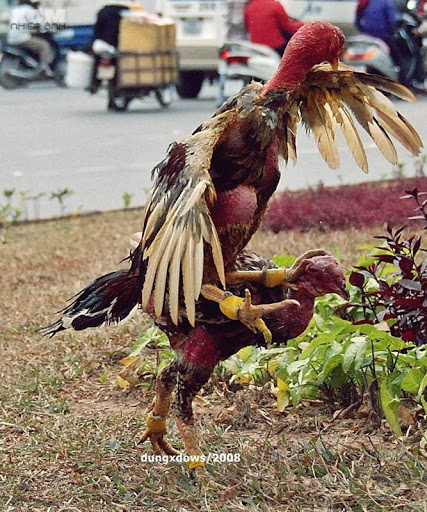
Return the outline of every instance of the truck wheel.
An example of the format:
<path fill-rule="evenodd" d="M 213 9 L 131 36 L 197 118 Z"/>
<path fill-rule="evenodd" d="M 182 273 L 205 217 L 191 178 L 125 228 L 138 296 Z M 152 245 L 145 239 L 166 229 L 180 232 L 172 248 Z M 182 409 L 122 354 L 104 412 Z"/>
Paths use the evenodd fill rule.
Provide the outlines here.
<path fill-rule="evenodd" d="M 121 112 L 125 112 L 127 109 L 132 99 L 133 98 L 123 97 L 117 97 L 118 96 L 111 98 L 110 96 L 109 100 L 108 105 L 107 107 L 109 111 Z"/>
<path fill-rule="evenodd" d="M 181 98 L 188 99 L 196 98 L 200 92 L 205 76 L 204 71 L 181 71 L 178 78 L 178 82 L 176 86 L 177 91 Z"/>

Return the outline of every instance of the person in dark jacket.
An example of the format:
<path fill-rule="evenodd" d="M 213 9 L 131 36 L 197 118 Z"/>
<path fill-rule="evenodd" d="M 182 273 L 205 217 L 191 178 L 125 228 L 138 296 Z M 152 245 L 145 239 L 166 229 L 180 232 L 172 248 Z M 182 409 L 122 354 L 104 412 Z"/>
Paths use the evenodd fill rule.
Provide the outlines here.
<path fill-rule="evenodd" d="M 397 11 L 393 0 L 359 0 L 356 11 L 355 26 L 359 31 L 381 39 L 385 41 L 392 37 L 397 27 Z"/>
<path fill-rule="evenodd" d="M 355 26 L 361 32 L 383 40 L 389 46 L 392 58 L 399 68 L 399 82 L 408 87 L 411 87 L 411 82 L 409 74 L 411 64 L 399 42 L 399 38 L 394 37 L 398 27 L 397 10 L 394 0 L 359 0 L 356 11 Z"/>
<path fill-rule="evenodd" d="M 99 39 L 116 48 L 117 48 L 118 44 L 120 20 L 121 20 L 122 13 L 130 8 L 131 2 L 129 1 L 107 1 L 97 14 L 97 19 L 94 28 L 94 40 Z"/>
<path fill-rule="evenodd" d="M 290 18 L 283 6 L 278 0 L 250 0 L 245 8 L 244 17 L 245 26 L 250 38 L 251 42 L 268 46 L 273 49 L 281 56 L 291 35 L 304 25 L 303 21 L 294 20 Z"/>
<path fill-rule="evenodd" d="M 93 94 L 97 92 L 101 83 L 97 78 L 98 69 L 100 60 L 98 48 L 101 42 L 102 51 L 108 53 L 113 53 L 118 46 L 119 40 L 119 31 L 121 18 L 124 12 L 130 9 L 134 3 L 130 0 L 111 0 L 105 2 L 103 6 L 99 11 L 97 15 L 97 19 L 94 26 L 94 39 L 92 45 L 92 51 L 95 57 L 93 67 L 91 84 L 88 90 Z"/>

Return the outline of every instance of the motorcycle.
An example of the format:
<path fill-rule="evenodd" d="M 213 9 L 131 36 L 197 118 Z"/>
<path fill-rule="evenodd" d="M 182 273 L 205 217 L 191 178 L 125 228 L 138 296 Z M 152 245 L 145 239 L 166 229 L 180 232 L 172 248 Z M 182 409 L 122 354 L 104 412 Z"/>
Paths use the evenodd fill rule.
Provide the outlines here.
<path fill-rule="evenodd" d="M 277 52 L 267 46 L 239 40 L 229 40 L 224 43 L 220 50 L 220 59 L 218 71 L 219 77 L 218 81 L 219 89 L 217 99 L 217 106 L 220 106 L 231 94 L 230 89 L 234 88 L 236 93 L 240 90 L 242 86 L 249 84 L 252 80 L 261 81 L 266 81 L 270 79 L 276 71 L 280 62 L 280 57 Z"/>
<path fill-rule="evenodd" d="M 142 99 L 152 94 L 163 109 L 169 107 L 173 99 L 174 84 L 178 71 L 178 57 L 176 52 L 169 52 L 171 68 L 163 71 L 156 69 L 156 58 L 162 56 L 162 52 L 153 52 L 142 55 L 138 53 L 127 52 L 123 54 L 116 52 L 113 47 L 113 51 L 103 51 L 95 55 L 95 75 L 88 89 L 91 94 L 96 94 L 103 84 L 106 84 L 108 93 L 108 102 L 107 109 L 111 111 L 122 112 L 126 111 L 131 101 L 137 98 Z M 134 72 L 137 79 L 128 83 L 123 81 L 120 62 L 124 59 L 131 57 L 131 65 L 137 67 L 137 62 L 142 56 L 147 70 L 153 69 L 153 73 L 160 72 L 161 81 L 157 75 L 155 80 L 153 74 L 152 83 L 138 77 L 138 71 Z"/>
<path fill-rule="evenodd" d="M 50 80 L 54 80 L 58 86 L 65 86 L 64 80 L 66 71 L 65 50 L 59 47 L 55 40 L 55 35 L 51 33 L 40 33 L 37 37 L 42 37 L 48 41 L 52 48 L 54 55 L 54 59 L 51 65 L 53 76 L 47 76 L 40 68 L 37 53 L 24 47 L 8 45 L 3 49 L 3 56 L 0 65 L 0 85 L 9 90 L 24 86 L 32 82 L 36 82 Z"/>
<path fill-rule="evenodd" d="M 380 39 L 367 35 L 357 35 L 347 39 L 346 49 L 343 54 L 342 61 L 346 64 L 361 71 L 380 75 L 395 81 L 399 80 L 399 68 L 395 63 L 391 55 L 390 49 L 386 43 Z M 416 66 L 419 53 L 414 35 L 414 31 L 420 26 L 420 21 L 417 16 L 409 12 L 404 12 L 400 14 L 400 20 L 399 27 L 395 35 L 404 51 L 407 56 L 409 66 L 407 75 L 410 81 L 416 80 Z"/>

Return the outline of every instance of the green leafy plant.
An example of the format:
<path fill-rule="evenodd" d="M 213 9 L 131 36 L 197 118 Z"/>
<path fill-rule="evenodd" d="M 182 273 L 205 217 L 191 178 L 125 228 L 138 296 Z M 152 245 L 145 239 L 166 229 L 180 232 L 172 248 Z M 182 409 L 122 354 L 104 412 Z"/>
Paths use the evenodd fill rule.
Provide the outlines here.
<path fill-rule="evenodd" d="M 40 218 L 40 199 L 46 195 L 45 191 L 28 197 L 28 200 L 33 202 L 33 212 L 35 220 Z"/>
<path fill-rule="evenodd" d="M 290 402 L 295 407 L 304 399 L 323 399 L 334 407 L 360 407 L 365 394 L 369 395 L 372 406 L 379 418 L 384 415 L 397 436 L 402 435 L 397 410 L 402 399 L 408 395 L 421 404 L 427 415 L 427 402 L 425 396 L 427 385 L 427 358 L 426 347 L 418 347 L 390 334 L 387 323 L 377 326 L 367 324 L 357 325 L 330 314 L 338 299 L 318 298 L 317 310 L 306 332 L 288 343 L 287 347 L 276 347 L 268 349 L 244 348 L 239 353 L 223 363 L 225 370 L 232 374 L 231 381 L 236 380 L 243 384 L 261 384 L 270 383 L 272 391 L 276 395 L 278 410 L 282 411 Z"/>
<path fill-rule="evenodd" d="M 14 189 L 3 189 L 3 195 L 6 200 L 6 204 L 0 204 L 0 227 L 6 227 L 7 224 L 18 222 L 22 214 L 21 209 L 17 208 L 13 205 L 13 198 L 15 194 L 16 190 Z"/>
<path fill-rule="evenodd" d="M 152 377 L 159 374 L 162 369 L 167 366 L 174 356 L 174 352 L 170 349 L 169 340 L 166 334 L 162 333 L 157 327 L 151 327 L 144 332 L 134 345 L 130 354 L 120 361 L 125 367 L 120 373 L 116 381 L 119 386 L 126 389 L 132 386 L 141 385 L 139 386 L 148 385 L 144 381 L 144 377 Z M 154 361 L 147 356 L 146 349 L 151 349 L 156 351 L 156 360 Z"/>
<path fill-rule="evenodd" d="M 65 215 L 65 199 L 71 196 L 73 193 L 70 189 L 66 188 L 65 188 L 52 193 L 51 194 L 50 199 L 53 200 L 57 200 L 59 204 L 60 208 L 60 212 L 61 216 Z"/>
<path fill-rule="evenodd" d="M 132 199 L 134 195 L 135 194 L 127 193 L 129 192 L 125 192 L 122 194 L 122 198 L 124 205 L 124 209 L 129 208 Z"/>

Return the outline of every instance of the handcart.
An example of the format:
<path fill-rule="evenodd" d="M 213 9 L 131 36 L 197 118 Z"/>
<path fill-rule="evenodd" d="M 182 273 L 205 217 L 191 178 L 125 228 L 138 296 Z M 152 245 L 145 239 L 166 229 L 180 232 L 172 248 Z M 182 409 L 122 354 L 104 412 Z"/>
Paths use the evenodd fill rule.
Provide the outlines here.
<path fill-rule="evenodd" d="M 143 98 L 150 95 L 154 96 L 163 108 L 167 107 L 172 103 L 174 86 L 178 76 L 178 55 L 176 51 L 165 50 L 149 52 L 119 52 L 114 56 L 113 75 L 108 81 L 108 110 L 125 111 L 134 98 Z M 106 75 L 101 61 L 98 71 L 98 78 L 102 79 Z"/>
<path fill-rule="evenodd" d="M 174 86 L 178 78 L 178 54 L 176 50 L 176 27 L 174 21 L 150 17 L 143 13 L 132 13 L 122 19 L 120 25 L 118 50 L 111 59 L 110 66 L 110 77 L 102 76 L 103 70 L 103 59 L 101 58 L 98 69 L 99 79 L 108 81 L 108 106 L 109 110 L 125 111 L 131 101 L 135 98 L 142 98 L 152 94 L 163 108 L 169 106 L 172 100 Z"/>

